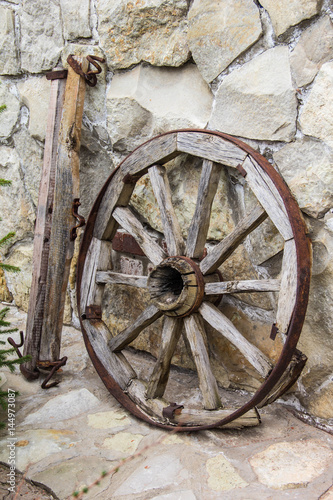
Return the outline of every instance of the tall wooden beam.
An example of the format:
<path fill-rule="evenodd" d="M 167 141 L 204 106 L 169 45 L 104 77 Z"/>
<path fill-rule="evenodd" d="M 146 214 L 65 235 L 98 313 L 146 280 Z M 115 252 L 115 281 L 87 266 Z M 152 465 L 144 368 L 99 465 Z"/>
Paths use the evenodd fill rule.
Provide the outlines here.
<path fill-rule="evenodd" d="M 71 230 L 78 223 L 73 215 L 73 206 L 74 200 L 79 198 L 79 156 L 83 110 L 85 93 L 85 80 L 69 66 L 59 135 L 55 134 L 51 144 L 55 175 L 55 185 L 51 203 L 47 209 L 52 215 L 52 224 L 49 237 L 49 248 L 46 278 L 43 301 L 43 311 L 42 324 L 38 326 L 39 340 L 39 352 L 36 344 L 37 336 L 35 331 L 34 342 L 30 342 L 29 335 L 26 342 L 25 353 L 33 356 L 35 365 L 38 358 L 42 360 L 55 361 L 59 359 L 62 326 L 66 293 L 71 261 L 74 250 L 74 241 L 71 235 Z M 81 64 L 84 72 L 88 70 L 88 61 L 84 58 L 77 57 L 76 61 Z M 37 296 L 40 291 L 37 286 Z M 32 316 L 28 321 L 33 322 Z M 36 276 L 33 281 L 39 280 Z M 32 363 L 31 368 L 35 368 Z"/>

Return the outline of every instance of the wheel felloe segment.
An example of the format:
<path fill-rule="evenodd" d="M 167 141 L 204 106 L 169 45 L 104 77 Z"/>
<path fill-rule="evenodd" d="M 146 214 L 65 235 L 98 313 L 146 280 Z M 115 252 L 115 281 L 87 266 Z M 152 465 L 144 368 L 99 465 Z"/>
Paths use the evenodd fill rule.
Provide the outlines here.
<path fill-rule="evenodd" d="M 79 255 L 77 278 L 78 306 L 83 334 L 88 351 L 96 369 L 110 392 L 133 414 L 152 424 L 166 428 L 178 427 L 185 431 L 212 428 L 219 426 L 234 427 L 257 425 L 260 420 L 255 407 L 271 402 L 282 394 L 298 378 L 306 359 L 296 348 L 304 319 L 308 296 L 311 261 L 309 244 L 299 210 L 285 183 L 270 164 L 264 158 L 241 141 L 221 133 L 203 130 L 178 130 L 156 137 L 134 150 L 110 176 L 96 200 L 88 220 Z M 279 359 L 275 365 L 258 347 L 249 342 L 216 305 L 225 294 L 232 294 L 235 298 L 239 292 L 254 293 L 277 293 L 278 297 L 272 334 L 278 332 L 286 337 Z M 252 231 L 269 217 L 285 241 L 281 272 L 278 279 L 223 281 L 218 268 L 227 260 Z M 206 333 L 207 324 L 236 348 L 264 381 L 248 402 L 226 409 L 212 369 Z M 221 171 L 226 168 L 241 172 L 259 203 L 252 211 L 243 215 L 230 234 L 205 252 L 212 207 Z M 185 242 L 173 205 L 171 189 L 164 164 L 182 153 L 203 158 L 197 203 Z M 151 301 L 130 325 L 113 337 L 102 319 L 101 309 L 105 284 L 136 287 L 148 292 Z M 168 385 L 172 358 L 182 333 L 195 363 L 202 400 L 202 408 L 188 406 L 180 401 L 175 405 L 163 398 Z M 153 265 L 149 276 L 135 276 L 123 274 L 112 269 L 112 241 L 119 226 L 132 238 Z M 147 172 L 159 208 L 166 245 L 161 246 L 129 205 L 136 183 Z M 126 349 L 145 329 L 162 317 L 161 337 L 155 363 L 147 380 L 140 380 Z"/>

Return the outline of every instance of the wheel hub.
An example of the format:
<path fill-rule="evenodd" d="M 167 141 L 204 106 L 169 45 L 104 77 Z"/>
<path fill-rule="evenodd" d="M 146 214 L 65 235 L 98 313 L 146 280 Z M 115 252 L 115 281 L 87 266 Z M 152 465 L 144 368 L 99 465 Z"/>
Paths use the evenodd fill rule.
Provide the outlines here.
<path fill-rule="evenodd" d="M 204 278 L 197 264 L 189 258 L 177 256 L 178 257 L 170 257 L 164 260 L 156 267 L 151 272 L 148 279 L 148 289 L 152 301 L 165 315 L 176 317 L 184 317 L 196 311 L 201 304 L 204 294 Z"/>

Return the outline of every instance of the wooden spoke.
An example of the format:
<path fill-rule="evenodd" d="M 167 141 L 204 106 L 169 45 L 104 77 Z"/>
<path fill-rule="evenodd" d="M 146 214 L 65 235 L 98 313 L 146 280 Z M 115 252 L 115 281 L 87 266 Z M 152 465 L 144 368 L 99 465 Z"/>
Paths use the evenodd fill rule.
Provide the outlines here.
<path fill-rule="evenodd" d="M 217 190 L 219 178 L 220 178 L 221 166 L 208 160 L 204 160 L 199 184 L 197 201 L 194 215 L 192 219 L 188 234 L 186 249 L 186 256 L 193 258 L 201 258 L 205 247 L 210 221 L 212 203 Z"/>
<path fill-rule="evenodd" d="M 158 308 L 151 304 L 144 310 L 134 322 L 134 323 L 120 333 L 116 336 L 111 339 L 108 344 L 111 351 L 118 351 L 122 349 L 127 345 L 137 338 L 141 331 L 152 323 L 162 315 L 162 312 Z"/>
<path fill-rule="evenodd" d="M 171 361 L 172 357 L 181 333 L 183 322 L 181 319 L 176 319 L 171 317 L 165 316 L 164 321 L 160 348 L 158 357 L 148 384 L 146 396 L 148 398 L 162 397 L 166 387 L 169 376 Z"/>
<path fill-rule="evenodd" d="M 257 163 L 252 157 L 248 156 L 245 160 L 242 166 L 247 173 L 246 180 L 252 190 L 262 206 L 263 206 L 268 215 L 285 240 L 287 240 L 293 237 L 293 233 L 285 206 L 281 197 L 276 187 L 270 178 Z"/>
<path fill-rule="evenodd" d="M 280 280 L 274 279 L 270 279 L 264 280 L 251 280 L 229 281 L 209 283 L 205 285 L 205 295 L 226 294 L 231 293 L 229 294 L 244 292 L 278 292 L 280 289 Z"/>
<path fill-rule="evenodd" d="M 219 395 L 217 384 L 210 365 L 209 357 L 204 340 L 206 334 L 202 320 L 198 314 L 193 314 L 184 318 L 185 330 L 186 336 L 189 342 L 190 347 L 198 373 L 200 389 L 203 397 L 204 404 L 204 408 L 213 410 L 222 406 Z"/>
<path fill-rule="evenodd" d="M 166 170 L 163 166 L 155 165 L 149 169 L 149 175 L 153 190 L 159 206 L 165 237 L 169 255 L 175 256 L 178 255 L 183 255 L 184 249 L 184 243 L 180 226 L 175 213 L 171 198 L 171 192 Z"/>
<path fill-rule="evenodd" d="M 128 275 L 111 271 L 100 271 L 96 273 L 96 284 L 118 284 L 132 286 L 139 288 L 147 288 L 147 282 L 148 278 L 145 276 Z"/>
<path fill-rule="evenodd" d="M 237 224 L 234 230 L 210 251 L 200 264 L 200 268 L 203 274 L 208 274 L 214 272 L 232 253 L 245 238 L 249 234 L 265 220 L 267 216 L 266 212 L 264 211 L 262 207 L 258 206 L 248 215 Z"/>
<path fill-rule="evenodd" d="M 96 276 L 97 271 L 103 271 L 108 269 L 110 265 L 112 246 L 110 241 L 102 241 L 92 237 L 88 252 L 89 259 L 88 264 L 85 268 L 81 290 L 81 306 L 85 312 L 86 306 L 93 305 L 101 305 L 104 288 L 103 283 L 97 283 Z"/>
<path fill-rule="evenodd" d="M 297 260 L 295 242 L 293 238 L 285 243 L 281 275 L 281 290 L 279 295 L 276 322 L 276 326 L 279 331 L 284 334 L 287 332 L 296 301 L 297 277 L 296 273 L 297 265 Z"/>
<path fill-rule="evenodd" d="M 256 347 L 246 340 L 229 319 L 218 309 L 213 305 L 207 302 L 203 302 L 199 309 L 199 311 L 203 318 L 214 328 L 232 343 L 244 356 L 258 372 L 265 379 L 273 367 L 269 359 Z"/>
<path fill-rule="evenodd" d="M 160 246 L 156 242 L 146 231 L 141 223 L 129 208 L 117 207 L 113 212 L 112 216 L 127 232 L 133 236 L 145 254 L 154 265 L 160 264 L 167 256 Z"/>

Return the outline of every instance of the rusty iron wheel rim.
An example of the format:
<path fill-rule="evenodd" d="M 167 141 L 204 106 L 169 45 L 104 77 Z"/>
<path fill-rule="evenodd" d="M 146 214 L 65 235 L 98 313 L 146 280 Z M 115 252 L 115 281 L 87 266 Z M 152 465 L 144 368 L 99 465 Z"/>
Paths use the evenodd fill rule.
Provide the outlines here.
<path fill-rule="evenodd" d="M 85 312 L 81 310 L 81 290 L 83 273 L 88 251 L 92 238 L 98 212 L 107 189 L 124 162 L 132 155 L 143 146 L 152 144 L 156 139 L 179 133 L 196 133 L 222 139 L 236 146 L 256 161 L 260 167 L 269 177 L 282 198 L 290 223 L 296 248 L 297 269 L 296 280 L 297 280 L 295 306 L 292 313 L 283 348 L 276 364 L 263 383 L 248 402 L 224 418 L 212 424 L 187 426 L 181 426 L 176 430 L 183 431 L 193 431 L 211 429 L 222 426 L 243 415 L 262 401 L 276 385 L 287 368 L 296 349 L 303 325 L 308 301 L 312 260 L 310 241 L 306 234 L 306 228 L 298 206 L 284 181 L 269 162 L 265 158 L 242 141 L 232 136 L 214 131 L 195 129 L 182 129 L 171 131 L 151 139 L 137 148 L 121 162 L 109 177 L 100 192 L 91 210 L 81 244 L 77 267 L 77 297 L 78 309 L 82 331 L 87 350 L 96 370 L 107 388 L 116 399 L 128 410 L 137 417 L 152 425 L 167 429 L 175 429 L 175 424 L 159 422 L 152 418 L 135 403 L 129 397 L 108 372 L 91 345 L 83 323 Z"/>

